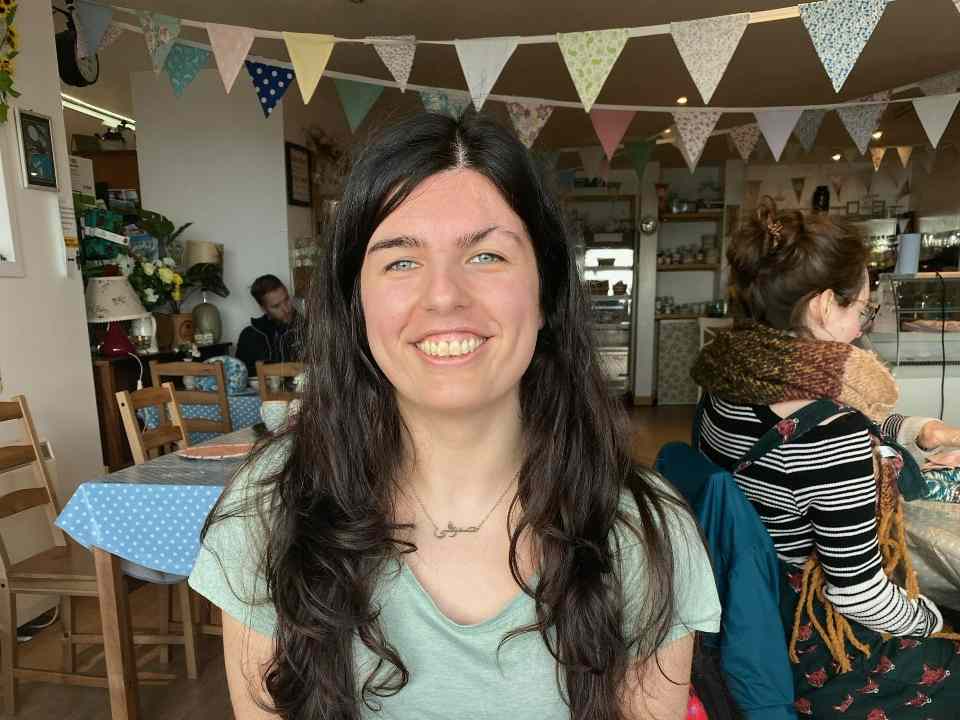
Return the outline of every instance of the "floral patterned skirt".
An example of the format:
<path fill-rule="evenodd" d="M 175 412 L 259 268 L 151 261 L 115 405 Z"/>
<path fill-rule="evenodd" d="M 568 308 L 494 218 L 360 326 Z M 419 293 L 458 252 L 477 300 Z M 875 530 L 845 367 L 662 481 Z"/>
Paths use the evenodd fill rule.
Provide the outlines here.
<path fill-rule="evenodd" d="M 897 720 L 911 718 L 922 720 L 957 720 L 960 716 L 960 642 L 935 638 L 894 638 L 884 641 L 882 636 L 854 622 L 849 623 L 857 638 L 871 648 L 869 658 L 847 644 L 853 668 L 850 672 L 841 674 L 827 647 L 804 610 L 797 649 L 799 663 L 793 665 L 796 694 L 795 708 L 799 718 L 854 718 L 858 720 Z M 802 570 L 781 563 L 781 614 L 788 640 L 793 626 L 795 608 L 798 602 Z M 823 605 L 815 599 L 814 612 L 821 625 L 826 621 Z"/>

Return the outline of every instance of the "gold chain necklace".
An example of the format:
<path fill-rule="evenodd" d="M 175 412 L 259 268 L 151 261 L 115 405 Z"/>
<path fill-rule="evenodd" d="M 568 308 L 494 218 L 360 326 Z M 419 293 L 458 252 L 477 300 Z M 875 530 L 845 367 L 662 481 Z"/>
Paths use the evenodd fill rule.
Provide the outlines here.
<path fill-rule="evenodd" d="M 519 472 L 511 480 L 493 505 L 483 518 L 477 525 L 464 527 L 455 526 L 452 521 L 448 521 L 447 525 L 444 529 L 439 526 L 430 514 L 416 490 L 411 482 L 410 489 L 425 515 L 434 527 L 434 536 L 439 539 L 443 539 L 448 537 L 452 538 L 459 534 L 470 533 L 477 533 L 501 502 L 507 493 L 519 476 Z"/>

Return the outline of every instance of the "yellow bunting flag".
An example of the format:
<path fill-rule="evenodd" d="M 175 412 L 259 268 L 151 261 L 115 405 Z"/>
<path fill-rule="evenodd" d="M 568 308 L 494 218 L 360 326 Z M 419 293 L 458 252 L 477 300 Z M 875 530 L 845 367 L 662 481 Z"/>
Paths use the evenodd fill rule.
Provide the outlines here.
<path fill-rule="evenodd" d="M 294 66 L 295 74 L 305 104 L 309 102 L 325 69 L 335 44 L 335 39 L 333 35 L 283 32 L 283 38 L 286 44 L 291 61 Z"/>

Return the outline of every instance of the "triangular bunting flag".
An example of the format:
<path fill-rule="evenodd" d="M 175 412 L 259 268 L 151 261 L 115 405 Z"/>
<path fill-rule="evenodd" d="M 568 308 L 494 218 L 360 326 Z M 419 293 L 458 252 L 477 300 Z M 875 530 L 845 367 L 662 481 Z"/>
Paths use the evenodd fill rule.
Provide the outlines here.
<path fill-rule="evenodd" d="M 919 119 L 924 128 L 932 146 L 936 148 L 960 100 L 960 92 L 948 95 L 917 98 L 912 101 Z"/>
<path fill-rule="evenodd" d="M 532 103 L 508 102 L 506 104 L 509 115 L 518 137 L 527 148 L 532 147 L 538 135 L 552 113 L 553 108 L 549 105 Z"/>
<path fill-rule="evenodd" d="M 823 0 L 799 5 L 800 17 L 808 32 L 835 91 L 839 92 L 886 8 L 888 0 Z"/>
<path fill-rule="evenodd" d="M 123 33 L 125 31 L 123 27 L 116 22 L 112 22 L 106 30 L 99 43 L 99 49 L 105 49 L 111 46 Z"/>
<path fill-rule="evenodd" d="M 955 92 L 960 85 L 960 71 L 954 71 L 917 83 L 926 96 L 949 94 Z"/>
<path fill-rule="evenodd" d="M 586 112 L 591 110 L 613 66 L 623 49 L 629 36 L 629 30 L 621 28 L 595 31 L 567 33 L 558 33 L 557 39 L 567 67 Z"/>
<path fill-rule="evenodd" d="M 276 105 L 282 98 L 287 90 L 295 82 L 295 75 L 292 69 L 269 65 L 257 62 L 247 61 L 245 66 L 250 76 L 262 110 L 265 117 L 269 117 Z"/>
<path fill-rule="evenodd" d="M 419 91 L 425 111 L 448 115 L 455 119 L 459 119 L 470 103 L 470 98 L 465 94 L 458 93 L 454 94 L 432 89 Z"/>
<path fill-rule="evenodd" d="M 837 113 L 857 147 L 861 155 L 866 154 L 871 136 L 878 126 L 880 119 L 887 107 L 887 103 L 883 102 L 877 104 L 848 106 L 836 108 Z M 860 99 L 862 101 L 885 100 L 889 98 L 889 93 L 884 92 Z"/>
<path fill-rule="evenodd" d="M 590 117 L 595 131 L 608 159 L 612 159 L 626 131 L 636 114 L 636 111 L 623 111 L 594 109 L 590 111 Z"/>
<path fill-rule="evenodd" d="M 937 150 L 932 148 L 927 148 L 924 153 L 922 163 L 923 168 L 926 174 L 929 175 L 934 171 L 937 157 Z"/>
<path fill-rule="evenodd" d="M 411 35 L 403 36 L 370 36 L 365 39 L 373 45 L 375 50 L 399 86 L 401 92 L 405 92 L 411 71 L 416 49 L 415 36 Z"/>
<path fill-rule="evenodd" d="M 794 133 L 800 142 L 805 152 L 810 153 L 814 146 L 816 137 L 823 120 L 826 114 L 826 110 L 820 109 L 812 109 L 810 110 L 804 110 L 794 129 Z"/>
<path fill-rule="evenodd" d="M 838 200 L 841 198 L 843 189 L 847 178 L 841 175 L 830 175 L 829 180 L 832 189 L 835 195 L 835 199 Z"/>
<path fill-rule="evenodd" d="M 317 34 L 282 32 L 283 37 L 294 68 L 297 82 L 300 88 L 304 104 L 309 103 L 328 62 L 335 43 L 335 37 L 327 34 Z"/>
<path fill-rule="evenodd" d="M 793 177 L 791 181 L 797 203 L 800 204 L 806 180 L 805 177 Z"/>
<path fill-rule="evenodd" d="M 803 110 L 797 109 L 785 109 L 783 110 L 772 110 L 756 112 L 757 123 L 774 157 L 778 162 L 785 146 Z"/>
<path fill-rule="evenodd" d="M 239 26 L 207 23 L 206 27 L 215 59 L 226 91 L 229 94 L 244 63 L 249 52 L 255 37 L 253 29 Z"/>
<path fill-rule="evenodd" d="M 155 73 L 159 74 L 163 68 L 167 57 L 180 32 L 180 20 L 166 15 L 141 10 L 138 14 L 140 24 L 143 31 L 145 40 Z"/>
<path fill-rule="evenodd" d="M 709 103 L 741 39 L 750 19 L 749 12 L 723 16 L 671 23 L 670 30 L 678 50 L 705 103 Z"/>
<path fill-rule="evenodd" d="M 730 131 L 730 137 L 737 151 L 745 163 L 748 162 L 750 156 L 755 148 L 760 137 L 760 128 L 756 123 L 734 127 Z"/>
<path fill-rule="evenodd" d="M 875 172 L 879 171 L 885 154 L 888 147 L 882 146 L 884 147 L 874 147 L 870 148 L 870 153 L 874 169 Z"/>
<path fill-rule="evenodd" d="M 335 79 L 335 86 L 350 127 L 351 132 L 355 132 L 384 90 L 384 86 L 341 79 Z"/>
<path fill-rule="evenodd" d="M 625 148 L 637 174 L 638 180 L 642 181 L 645 168 L 648 162 L 656 143 L 653 141 L 641 141 L 639 142 L 631 142 L 625 144 Z"/>
<path fill-rule="evenodd" d="M 707 110 L 693 110 L 695 111 L 674 112 L 673 116 L 676 124 L 679 143 L 677 143 L 692 174 L 695 170 L 707 141 L 722 113 L 721 111 Z"/>
<path fill-rule="evenodd" d="M 480 110 L 507 62 L 517 47 L 518 37 L 494 37 L 468 40 L 455 40 L 456 50 L 475 108 Z"/>
<path fill-rule="evenodd" d="M 599 147 L 588 147 L 584 148 L 580 148 L 579 153 L 585 176 L 589 178 L 595 178 L 602 177 L 604 173 L 604 161 L 606 160 L 603 149 Z"/>
<path fill-rule="evenodd" d="M 903 168 L 907 168 L 913 151 L 913 146 L 898 146 L 897 150 L 900 161 Z"/>
<path fill-rule="evenodd" d="M 104 35 L 111 24 L 113 11 L 112 7 L 93 3 L 88 0 L 78 0 L 74 14 L 74 18 L 78 32 L 77 36 L 78 54 L 82 57 L 93 57 L 99 49 Z"/>
<path fill-rule="evenodd" d="M 170 49 L 165 62 L 164 69 L 168 76 L 175 95 L 180 98 L 186 88 L 195 78 L 199 71 L 205 67 L 209 61 L 211 53 L 207 50 L 178 42 Z"/>

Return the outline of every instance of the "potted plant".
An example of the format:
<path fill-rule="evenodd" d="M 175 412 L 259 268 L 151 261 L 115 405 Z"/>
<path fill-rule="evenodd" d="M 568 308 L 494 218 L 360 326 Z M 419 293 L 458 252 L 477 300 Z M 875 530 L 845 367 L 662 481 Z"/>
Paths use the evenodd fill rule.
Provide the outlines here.
<path fill-rule="evenodd" d="M 194 290 L 199 290 L 202 294 L 202 301 L 192 311 L 194 330 L 198 333 L 212 336 L 212 342 L 219 342 L 222 329 L 220 314 L 216 306 L 207 300 L 208 291 L 225 299 L 229 294 L 229 289 L 225 286 L 222 276 L 222 264 L 207 262 L 201 262 L 191 266 L 185 274 L 185 282 L 189 289 L 188 293 Z"/>

